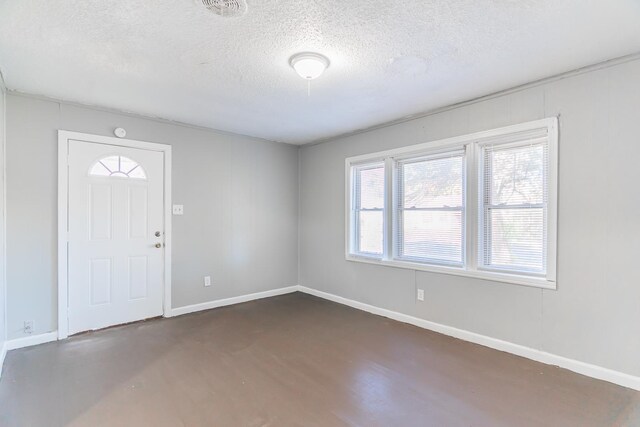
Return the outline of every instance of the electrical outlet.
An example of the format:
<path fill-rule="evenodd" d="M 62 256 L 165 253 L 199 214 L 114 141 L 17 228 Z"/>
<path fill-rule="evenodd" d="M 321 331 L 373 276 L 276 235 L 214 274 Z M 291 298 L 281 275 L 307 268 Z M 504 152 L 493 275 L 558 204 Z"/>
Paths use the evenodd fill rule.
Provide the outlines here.
<path fill-rule="evenodd" d="M 417 289 L 417 300 L 420 301 L 424 301 L 424 290 L 422 289 Z"/>
<path fill-rule="evenodd" d="M 205 276 L 204 279 L 204 286 L 207 287 L 211 286 L 211 276 Z"/>
<path fill-rule="evenodd" d="M 184 206 L 182 205 L 173 205 L 173 210 L 172 208 L 173 215 L 183 215 L 184 213 Z"/>
<path fill-rule="evenodd" d="M 26 320 L 28 321 L 24 321 L 24 327 L 23 332 L 26 334 L 32 334 L 34 331 L 34 321 L 32 320 Z"/>

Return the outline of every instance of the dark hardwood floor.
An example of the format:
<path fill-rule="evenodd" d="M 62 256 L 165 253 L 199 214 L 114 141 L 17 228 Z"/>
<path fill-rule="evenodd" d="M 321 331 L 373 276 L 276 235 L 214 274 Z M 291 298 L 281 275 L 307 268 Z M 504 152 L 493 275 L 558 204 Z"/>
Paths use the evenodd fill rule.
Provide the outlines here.
<path fill-rule="evenodd" d="M 63 341 L 9 352 L 0 383 L 0 426 L 333 426 L 627 426 L 640 425 L 640 393 L 625 388 L 383 318 L 300 293 L 296 293 L 169 319 L 158 319 L 81 335 Z"/>

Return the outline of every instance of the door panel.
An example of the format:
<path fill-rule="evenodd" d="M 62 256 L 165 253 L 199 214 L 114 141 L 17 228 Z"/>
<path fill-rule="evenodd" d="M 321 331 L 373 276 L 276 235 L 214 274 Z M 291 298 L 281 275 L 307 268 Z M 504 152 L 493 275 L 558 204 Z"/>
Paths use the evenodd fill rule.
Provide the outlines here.
<path fill-rule="evenodd" d="M 90 192 L 89 196 L 90 200 L 89 216 L 90 228 L 89 240 L 111 240 L 111 235 L 112 218 L 111 214 L 112 210 L 111 186 L 106 184 L 90 184 Z"/>
<path fill-rule="evenodd" d="M 147 188 L 143 187 L 133 187 L 128 189 L 129 194 L 128 201 L 128 223 L 129 239 L 143 239 L 147 238 L 148 227 L 147 222 L 148 218 L 147 207 L 148 203 Z"/>
<path fill-rule="evenodd" d="M 69 233 L 68 280 L 69 334 L 90 330 L 161 315 L 164 283 L 164 232 L 163 227 L 164 155 L 160 152 L 69 140 Z"/>

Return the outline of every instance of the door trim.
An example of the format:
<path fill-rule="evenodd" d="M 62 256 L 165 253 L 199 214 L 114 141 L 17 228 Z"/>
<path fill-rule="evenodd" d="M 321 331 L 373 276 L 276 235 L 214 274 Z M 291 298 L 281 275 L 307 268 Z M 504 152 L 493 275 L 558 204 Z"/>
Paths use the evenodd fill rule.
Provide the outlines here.
<path fill-rule="evenodd" d="M 163 317 L 171 316 L 171 272 L 172 240 L 171 178 L 172 174 L 171 145 L 116 138 L 62 130 L 58 130 L 58 137 L 58 331 L 57 335 L 59 340 L 67 338 L 69 329 L 68 318 L 68 194 L 69 183 L 68 168 L 69 140 L 85 141 L 89 143 L 103 144 L 161 152 L 164 152 L 164 219 L 165 241 L 164 267 Z"/>

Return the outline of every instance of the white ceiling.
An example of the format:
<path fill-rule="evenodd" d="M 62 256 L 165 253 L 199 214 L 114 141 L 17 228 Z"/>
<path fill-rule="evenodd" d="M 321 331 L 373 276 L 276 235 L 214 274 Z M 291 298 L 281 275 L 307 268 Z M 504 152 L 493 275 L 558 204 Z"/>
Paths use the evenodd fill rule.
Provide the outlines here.
<path fill-rule="evenodd" d="M 640 51 L 640 0 L 357 0 L 248 0 L 248 12 L 240 18 L 221 18 L 191 0 L 0 0 L 0 66 L 9 89 L 60 99 L 143 114 L 248 135 L 298 144 L 323 139 L 490 93 L 561 72 Z M 288 66 L 288 58 L 297 51 L 317 51 L 331 59 L 331 66 L 323 76 L 311 83 L 311 94 L 308 98 L 306 83 Z"/>

